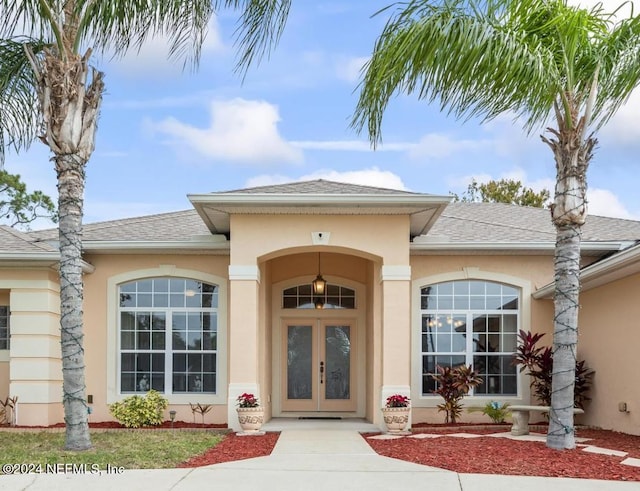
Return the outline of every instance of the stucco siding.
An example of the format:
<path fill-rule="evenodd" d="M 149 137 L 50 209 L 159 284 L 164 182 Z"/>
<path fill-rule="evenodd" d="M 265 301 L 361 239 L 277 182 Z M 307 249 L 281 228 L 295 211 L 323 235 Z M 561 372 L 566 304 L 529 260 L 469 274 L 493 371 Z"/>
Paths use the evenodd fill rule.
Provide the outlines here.
<path fill-rule="evenodd" d="M 592 401 L 587 404 L 583 422 L 587 424 L 632 434 L 640 435 L 640 393 L 636 381 L 638 370 L 638 348 L 640 344 L 640 329 L 637 322 L 640 317 L 640 273 L 581 293 L 579 320 L 580 332 L 578 348 L 579 358 L 585 359 L 588 365 L 596 371 L 591 392 Z M 626 402 L 628 412 L 620 412 L 618 406 L 622 402 Z"/>

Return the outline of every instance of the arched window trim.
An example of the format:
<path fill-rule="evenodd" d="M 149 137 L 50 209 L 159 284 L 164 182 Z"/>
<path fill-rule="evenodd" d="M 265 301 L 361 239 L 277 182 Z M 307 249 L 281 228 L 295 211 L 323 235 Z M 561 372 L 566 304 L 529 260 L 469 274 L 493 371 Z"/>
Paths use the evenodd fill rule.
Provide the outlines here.
<path fill-rule="evenodd" d="M 438 283 L 462 280 L 476 280 L 494 282 L 518 288 L 520 293 L 519 323 L 518 328 L 527 331 L 531 330 L 531 303 L 532 285 L 530 281 L 516 276 L 482 270 L 476 267 L 466 267 L 459 271 L 438 274 L 414 279 L 412 283 L 412 329 L 414 334 L 412 338 L 412 380 L 411 384 L 412 400 L 413 407 L 434 407 L 441 402 L 440 398 L 422 394 L 422 368 L 421 331 L 422 326 L 421 291 L 423 287 Z M 468 396 L 468 400 L 475 401 L 473 405 L 481 405 L 492 400 L 498 400 L 514 404 L 528 402 L 530 395 L 529 385 L 524 379 L 522 374 L 518 372 L 518 390 L 516 396 L 500 396 L 495 394 Z"/>
<path fill-rule="evenodd" d="M 227 314 L 227 278 L 199 271 L 181 268 L 171 265 L 162 265 L 156 268 L 130 271 L 109 277 L 107 283 L 107 402 L 111 403 L 121 400 L 131 394 L 120 393 L 119 378 L 118 325 L 119 303 L 119 285 L 124 283 L 152 278 L 166 277 L 171 278 L 186 278 L 218 286 L 218 324 L 217 343 L 218 347 L 216 393 L 179 393 L 166 395 L 170 404 L 206 403 L 211 404 L 227 404 L 227 331 L 228 327 Z"/>

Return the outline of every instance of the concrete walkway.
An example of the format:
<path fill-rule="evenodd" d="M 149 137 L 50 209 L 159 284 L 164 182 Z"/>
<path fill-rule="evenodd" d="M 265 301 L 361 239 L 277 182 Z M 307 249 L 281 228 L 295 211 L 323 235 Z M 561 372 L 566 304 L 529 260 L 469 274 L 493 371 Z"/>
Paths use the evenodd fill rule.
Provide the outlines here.
<path fill-rule="evenodd" d="M 551 478 L 463 474 L 378 456 L 355 429 L 333 425 L 322 425 L 323 421 L 309 429 L 283 429 L 275 449 L 270 456 L 219 464 L 193 469 L 131 470 L 112 475 L 70 474 L 37 474 L 0 476 L 0 490 L 89 490 L 93 491 L 121 489 L 132 490 L 195 490 L 204 489 L 227 490 L 269 490 L 288 491 L 339 490 L 343 491 L 405 489 L 448 491 L 535 491 L 542 489 L 549 491 L 617 491 L 640 490 L 640 483 Z"/>

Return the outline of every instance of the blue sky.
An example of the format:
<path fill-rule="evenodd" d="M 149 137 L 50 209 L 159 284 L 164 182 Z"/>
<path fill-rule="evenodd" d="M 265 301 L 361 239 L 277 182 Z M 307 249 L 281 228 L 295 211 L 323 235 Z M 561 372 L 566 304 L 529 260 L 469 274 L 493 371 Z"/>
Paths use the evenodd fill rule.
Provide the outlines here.
<path fill-rule="evenodd" d="M 295 1 L 282 41 L 271 57 L 249 71 L 244 83 L 234 74 L 233 15 L 225 12 L 212 21 L 198 72 L 183 72 L 180 64 L 167 61 L 164 40 L 154 38 L 139 54 L 133 53 L 121 60 L 95 59 L 95 64 L 106 73 L 106 88 L 94 154 L 88 165 L 85 210 L 86 223 L 190 208 L 186 194 L 222 191 L 260 185 L 319 178 L 437 194 L 462 193 L 473 176 L 480 181 L 513 177 L 536 189 L 553 188 L 555 169 L 551 152 L 535 131 L 529 138 L 508 115 L 481 126 L 477 121 L 460 122 L 414 97 L 398 96 L 390 104 L 383 125 L 383 145 L 373 152 L 365 135 L 357 135 L 348 125 L 356 103 L 359 69 L 367 59 L 387 17 L 370 15 L 388 4 L 389 0 Z M 590 213 L 640 220 L 640 199 L 636 180 L 640 146 L 640 125 L 636 122 L 640 104 L 640 89 L 598 136 L 599 144 L 588 173 Z M 36 142 L 27 153 L 7 155 L 6 170 L 21 174 L 30 189 L 40 189 L 56 197 L 55 176 L 45 145 Z"/>

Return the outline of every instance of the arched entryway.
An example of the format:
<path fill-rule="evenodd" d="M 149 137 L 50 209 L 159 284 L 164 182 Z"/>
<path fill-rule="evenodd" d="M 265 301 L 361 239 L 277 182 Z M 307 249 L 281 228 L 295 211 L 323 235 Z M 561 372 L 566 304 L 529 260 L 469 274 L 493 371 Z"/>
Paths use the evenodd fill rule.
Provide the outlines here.
<path fill-rule="evenodd" d="M 367 375 L 372 356 L 367 350 L 367 340 L 371 335 L 371 312 L 367 293 L 372 286 L 373 261 L 343 253 L 322 253 L 322 274 L 327 283 L 326 290 L 320 297 L 313 293 L 312 282 L 318 271 L 318 252 L 309 252 L 289 255 L 272 260 L 269 268 L 272 276 L 272 303 L 271 336 L 273 417 L 366 417 L 367 395 L 371 391 Z M 303 267 L 308 273 L 303 275 L 297 266 Z"/>

